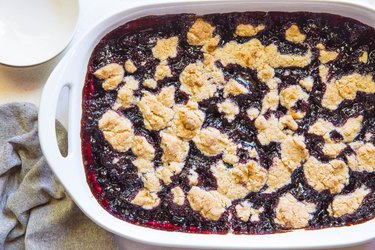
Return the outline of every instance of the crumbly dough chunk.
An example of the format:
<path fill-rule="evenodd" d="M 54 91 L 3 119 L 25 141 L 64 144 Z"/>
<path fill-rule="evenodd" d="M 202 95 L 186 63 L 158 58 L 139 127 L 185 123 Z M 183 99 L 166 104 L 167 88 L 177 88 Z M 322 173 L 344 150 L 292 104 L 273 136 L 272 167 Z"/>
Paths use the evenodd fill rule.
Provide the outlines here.
<path fill-rule="evenodd" d="M 271 142 L 274 141 L 279 142 L 286 138 L 286 135 L 279 126 L 279 120 L 273 115 L 270 116 L 268 120 L 262 115 L 256 119 L 254 124 L 258 131 L 258 135 L 257 137 L 261 144 L 263 145 L 267 145 Z"/>
<path fill-rule="evenodd" d="M 269 193 L 273 192 L 286 185 L 291 183 L 291 176 L 294 170 L 301 165 L 302 162 L 306 160 L 309 156 L 308 151 L 304 142 L 304 138 L 301 136 L 286 136 L 288 137 L 281 142 L 281 159 L 277 158 L 273 158 L 273 163 L 271 167 L 268 171 L 268 178 L 267 183 L 268 187 L 265 193 Z"/>
<path fill-rule="evenodd" d="M 173 58 L 177 56 L 177 49 L 179 38 L 176 36 L 165 39 L 158 39 L 156 45 L 152 49 L 153 56 L 161 61 L 166 60 L 169 58 Z"/>
<path fill-rule="evenodd" d="M 214 65 L 204 65 L 202 62 L 198 61 L 196 63 L 190 64 L 184 69 L 179 78 L 181 83 L 181 90 L 186 92 L 191 95 L 193 100 L 198 102 L 211 97 L 214 95 L 217 89 L 217 84 L 220 84 L 224 82 L 224 77 L 223 72 Z"/>
<path fill-rule="evenodd" d="M 335 110 L 339 105 L 342 101 L 346 99 L 351 100 L 355 99 L 357 91 L 360 91 L 371 94 L 375 93 L 375 83 L 373 79 L 372 75 L 368 74 L 369 75 L 361 75 L 357 73 L 352 73 L 354 74 L 346 75 L 337 80 L 333 78 L 327 85 L 326 90 L 323 96 L 322 102 L 322 106 L 331 110 Z"/>
<path fill-rule="evenodd" d="M 249 37 L 257 35 L 259 32 L 265 29 L 265 26 L 263 25 L 259 25 L 255 26 L 250 24 L 240 24 L 236 27 L 235 34 L 238 36 L 245 37 Z"/>
<path fill-rule="evenodd" d="M 359 116 L 357 117 L 353 117 L 348 119 L 344 125 L 340 127 L 336 127 L 331 123 L 325 120 L 320 118 L 309 128 L 308 133 L 311 133 L 320 136 L 322 136 L 325 141 L 325 142 L 330 144 L 335 143 L 335 142 L 331 140 L 330 135 L 330 131 L 331 133 L 334 129 L 335 130 L 340 133 L 343 137 L 343 142 L 347 143 L 351 142 L 355 139 L 362 128 L 362 126 L 363 116 Z M 339 145 L 338 145 L 334 145 L 332 146 L 339 147 Z"/>
<path fill-rule="evenodd" d="M 302 43 L 306 39 L 306 35 L 301 33 L 301 32 L 298 26 L 294 24 L 293 24 L 286 30 L 285 34 L 286 40 L 287 40 L 294 43 Z"/>
<path fill-rule="evenodd" d="M 325 64 L 334 60 L 338 57 L 339 53 L 335 51 L 329 51 L 322 49 L 324 50 L 320 50 L 320 52 L 319 59 L 322 64 Z"/>
<path fill-rule="evenodd" d="M 145 209 L 149 210 L 154 208 L 158 206 L 160 202 L 160 200 L 156 193 L 151 193 L 148 189 L 144 188 L 140 190 L 135 197 L 131 202 L 132 204 L 140 206 Z"/>
<path fill-rule="evenodd" d="M 247 88 L 243 85 L 241 84 L 237 81 L 233 79 L 230 79 L 226 84 L 224 87 L 224 95 L 223 93 L 224 98 L 228 97 L 230 95 L 237 96 L 242 94 L 246 94 L 249 92 Z"/>
<path fill-rule="evenodd" d="M 276 110 L 279 104 L 280 97 L 279 96 L 277 89 L 271 89 L 264 97 L 262 101 L 262 107 L 261 114 L 263 114 L 267 112 L 269 110 Z"/>
<path fill-rule="evenodd" d="M 313 87 L 314 83 L 314 79 L 310 76 L 304 78 L 299 81 L 299 85 L 300 85 L 306 89 L 306 90 L 311 91 Z"/>
<path fill-rule="evenodd" d="M 229 64 L 238 64 L 244 67 L 257 70 L 258 72 L 264 70 L 267 72 L 264 80 L 268 80 L 272 75 L 272 68 L 289 67 L 304 67 L 310 64 L 312 57 L 311 51 L 308 51 L 305 55 L 281 54 L 277 49 L 276 45 L 272 44 L 265 47 L 258 39 L 251 39 L 250 41 L 243 43 L 238 43 L 235 41 L 231 41 L 227 43 L 222 47 L 216 49 L 212 54 L 215 59 L 220 61 L 225 67 Z"/>
<path fill-rule="evenodd" d="M 281 126 L 283 128 L 288 128 L 294 131 L 298 129 L 298 125 L 297 123 L 291 115 L 283 115 L 279 120 L 279 126 Z"/>
<path fill-rule="evenodd" d="M 173 182 L 172 181 L 171 177 L 180 173 L 181 172 L 184 165 L 184 163 L 172 162 L 168 162 L 170 163 L 165 163 L 163 166 L 159 167 L 156 171 L 156 176 L 162 180 L 165 184 L 169 184 Z"/>
<path fill-rule="evenodd" d="M 167 77 L 172 77 L 172 75 L 170 67 L 163 62 L 162 62 L 156 67 L 154 76 L 155 80 L 162 80 Z"/>
<path fill-rule="evenodd" d="M 154 171 L 148 172 L 141 176 L 141 178 L 144 184 L 144 187 L 148 190 L 153 193 L 155 193 L 159 192 L 162 188 L 162 187 L 160 184 L 159 178 L 156 176 Z"/>
<path fill-rule="evenodd" d="M 257 192 L 263 187 L 266 182 L 267 178 L 267 171 L 263 168 L 259 166 L 256 162 L 252 160 L 245 164 L 237 164 L 232 168 L 228 168 L 221 162 L 218 163 L 212 166 L 211 169 L 217 181 L 217 191 L 226 197 L 231 200 L 241 199 L 245 197 L 249 192 Z"/>
<path fill-rule="evenodd" d="M 259 68 L 258 69 L 257 77 L 262 81 L 267 83 L 269 81 L 274 77 L 275 73 L 273 68 L 267 64 L 265 64 Z"/>
<path fill-rule="evenodd" d="M 273 159 L 273 163 L 272 165 L 268 171 L 268 177 L 267 184 L 268 188 L 265 191 L 265 193 L 271 193 L 277 190 L 282 187 L 291 183 L 291 179 L 292 173 L 294 169 L 289 168 L 289 166 L 284 164 L 279 158 L 275 158 Z"/>
<path fill-rule="evenodd" d="M 144 94 L 141 100 L 137 102 L 137 104 L 142 114 L 144 119 L 145 127 L 150 130 L 160 130 L 167 127 L 168 123 L 173 119 L 174 113 L 172 108 L 170 104 L 174 104 L 174 87 L 169 87 L 163 88 L 159 95 L 154 95 L 147 91 L 143 91 Z M 166 96 L 166 92 L 170 98 L 165 99 L 161 98 Z M 163 102 L 167 104 L 169 105 L 164 105 Z M 166 103 L 167 99 L 169 103 Z"/>
<path fill-rule="evenodd" d="M 193 141 L 200 151 L 204 154 L 208 156 L 214 156 L 224 152 L 224 151 L 230 144 L 230 142 L 227 135 L 222 133 L 218 130 L 217 129 L 212 127 L 208 127 L 201 130 L 199 132 L 193 139 Z"/>
<path fill-rule="evenodd" d="M 146 159 L 147 160 L 151 160 L 154 158 L 155 154 L 155 150 L 153 146 L 149 143 L 145 137 L 141 136 L 134 136 L 134 137 L 131 148 L 133 153 L 137 156 L 137 157 Z"/>
<path fill-rule="evenodd" d="M 231 206 L 231 201 L 227 198 L 216 191 L 207 191 L 195 186 L 194 185 L 188 193 L 188 200 L 191 207 L 194 211 L 198 211 L 206 219 L 215 221 L 219 220 L 225 211 L 227 207 Z"/>
<path fill-rule="evenodd" d="M 175 94 L 175 87 L 173 86 L 168 86 L 170 87 L 165 87 L 161 89 L 161 90 L 157 96 L 157 100 L 166 107 L 170 108 L 174 106 L 175 102 L 174 100 Z"/>
<path fill-rule="evenodd" d="M 231 142 L 226 148 L 223 155 L 223 161 L 230 164 L 234 164 L 238 163 L 239 159 L 238 155 L 237 157 L 237 152 L 238 146 L 235 144 Z"/>
<path fill-rule="evenodd" d="M 287 136 L 281 143 L 281 158 L 283 163 L 289 168 L 293 170 L 295 169 L 304 161 L 309 157 L 309 154 L 304 141 L 304 137 L 302 136 Z"/>
<path fill-rule="evenodd" d="M 126 60 L 124 64 L 124 69 L 125 67 L 126 72 L 131 73 L 131 74 L 136 72 L 137 71 L 137 67 L 135 65 L 132 60 L 128 59 L 129 60 Z"/>
<path fill-rule="evenodd" d="M 356 142 L 351 144 L 351 146 L 355 152 L 356 153 L 345 157 L 347 157 L 349 167 L 354 171 L 356 171 L 363 172 L 361 171 L 374 172 L 375 170 L 375 146 L 371 143 Z"/>
<path fill-rule="evenodd" d="M 102 84 L 103 89 L 106 90 L 112 90 L 116 88 L 122 82 L 124 75 L 125 72 L 122 66 L 116 63 L 111 63 L 95 71 L 94 74 L 96 77 L 104 81 Z"/>
<path fill-rule="evenodd" d="M 117 95 L 117 99 L 113 107 L 116 110 L 120 108 L 120 107 L 127 108 L 131 107 L 134 103 L 135 102 L 134 93 L 135 90 L 138 90 L 139 86 L 139 82 L 132 76 L 128 76 L 124 78 L 125 84 L 119 90 Z"/>
<path fill-rule="evenodd" d="M 132 162 L 137 168 L 138 169 L 138 173 L 141 177 L 142 174 L 151 173 L 154 171 L 154 166 L 153 162 L 144 158 L 138 157 L 140 158 L 138 158 Z"/>
<path fill-rule="evenodd" d="M 363 116 L 359 116 L 354 118 L 349 118 L 345 124 L 341 127 L 337 128 L 337 131 L 340 132 L 344 139 L 342 140 L 345 142 L 352 142 L 357 136 L 362 128 L 362 126 Z"/>
<path fill-rule="evenodd" d="M 256 108 L 252 107 L 254 108 L 251 108 L 247 109 L 246 113 L 248 117 L 252 120 L 256 119 L 259 115 L 260 114 L 260 110 Z"/>
<path fill-rule="evenodd" d="M 367 64 L 368 60 L 368 52 L 366 51 L 364 51 L 360 57 L 358 59 L 359 61 L 365 64 Z"/>
<path fill-rule="evenodd" d="M 340 217 L 344 215 L 352 214 L 353 213 L 361 206 L 364 199 L 370 192 L 370 191 L 371 190 L 364 186 L 359 187 L 361 188 L 357 188 L 354 192 L 347 194 L 339 195 L 335 196 L 331 205 L 328 209 L 329 212 L 331 216 L 336 217 Z"/>
<path fill-rule="evenodd" d="M 189 171 L 188 180 L 190 185 L 198 185 L 198 178 L 199 178 L 198 174 L 194 169 L 190 169 Z"/>
<path fill-rule="evenodd" d="M 312 187 L 319 192 L 327 189 L 333 194 L 341 192 L 345 185 L 349 184 L 349 170 L 347 166 L 344 161 L 338 160 L 333 160 L 328 163 L 324 163 L 320 162 L 314 157 L 310 157 L 304 165 L 304 173 L 308 183 Z"/>
<path fill-rule="evenodd" d="M 203 123 L 205 116 L 205 114 L 201 111 L 199 109 L 198 103 L 193 101 L 189 101 L 186 105 L 176 105 L 174 109 L 175 115 L 174 120 L 173 118 L 172 128 L 175 132 L 177 136 L 183 139 L 188 140 L 192 139 L 196 135 L 200 129 Z"/>
<path fill-rule="evenodd" d="M 328 142 L 330 143 L 325 143 L 323 147 L 323 153 L 331 158 L 335 158 L 346 148 L 346 144 L 342 143 L 332 143 Z"/>
<path fill-rule="evenodd" d="M 157 81 L 156 81 L 153 79 L 146 79 L 145 81 L 144 79 L 143 85 L 149 88 L 154 89 L 157 87 Z"/>
<path fill-rule="evenodd" d="M 161 141 L 161 147 L 163 151 L 162 161 L 166 164 L 172 162 L 176 162 L 180 163 L 184 162 L 189 150 L 189 143 L 185 141 L 182 140 L 175 135 L 162 131 L 161 133 L 160 131 Z"/>
<path fill-rule="evenodd" d="M 239 108 L 237 104 L 233 101 L 229 99 L 226 99 L 224 102 L 216 104 L 220 113 L 224 113 L 225 114 L 225 118 L 230 122 L 234 120 L 236 115 L 240 114 L 239 113 Z"/>
<path fill-rule="evenodd" d="M 187 40 L 190 45 L 204 45 L 211 40 L 212 40 L 213 36 L 213 31 L 214 33 L 215 28 L 201 18 L 197 18 L 196 20 L 189 30 L 187 34 Z"/>
<path fill-rule="evenodd" d="M 108 110 L 102 116 L 98 123 L 99 128 L 103 133 L 105 138 L 111 145 L 114 149 L 120 152 L 124 152 L 130 149 L 134 135 L 134 131 L 133 130 L 131 121 L 112 110 Z"/>
<path fill-rule="evenodd" d="M 316 205 L 305 201 L 298 201 L 291 193 L 287 193 L 280 197 L 277 205 L 276 210 L 275 222 L 282 226 L 286 228 L 302 228 L 308 226 L 308 223 L 316 209 Z"/>
<path fill-rule="evenodd" d="M 280 93 L 280 104 L 287 108 L 287 109 L 291 109 L 297 102 L 298 100 L 302 100 L 306 101 L 309 97 L 309 95 L 305 92 L 303 90 L 299 85 L 293 85 L 291 86 L 290 86 L 281 90 Z"/>
<path fill-rule="evenodd" d="M 320 136 L 324 137 L 322 138 L 327 138 L 329 137 L 329 133 L 335 129 L 335 126 L 331 123 L 321 118 L 320 118 L 309 128 L 308 133 L 314 134 Z"/>
<path fill-rule="evenodd" d="M 182 189 L 180 189 L 182 188 L 178 186 L 171 189 L 171 190 L 173 197 L 173 202 L 178 205 L 180 205 L 180 206 L 184 204 L 185 200 L 185 195 Z"/>
<path fill-rule="evenodd" d="M 319 75 L 321 79 L 321 80 L 323 83 L 327 83 L 327 81 L 329 73 L 329 68 L 324 65 L 320 65 L 318 69 L 319 69 Z"/>
<path fill-rule="evenodd" d="M 262 207 L 258 209 L 253 208 L 251 203 L 247 201 L 243 201 L 235 207 L 237 217 L 241 219 L 242 221 L 247 222 L 248 222 L 250 218 L 251 223 L 252 222 L 256 222 L 260 220 L 259 216 L 263 211 L 264 213 L 264 208 Z"/>

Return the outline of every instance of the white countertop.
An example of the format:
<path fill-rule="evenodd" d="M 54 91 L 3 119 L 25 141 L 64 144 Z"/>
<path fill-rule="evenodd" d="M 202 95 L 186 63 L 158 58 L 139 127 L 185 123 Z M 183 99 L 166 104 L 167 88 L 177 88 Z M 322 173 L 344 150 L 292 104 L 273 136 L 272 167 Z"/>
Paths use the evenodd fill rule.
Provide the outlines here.
<path fill-rule="evenodd" d="M 41 65 L 25 68 L 17 68 L 0 65 L 0 104 L 11 102 L 31 102 L 38 106 L 40 99 L 41 91 L 50 73 L 63 56 L 64 52 L 55 58 Z M 80 15 L 76 33 L 71 43 L 72 44 L 78 40 L 83 34 L 98 22 L 105 17 L 129 4 L 130 0 L 113 0 L 109 1 L 99 0 L 80 0 Z M 117 241 L 121 249 L 126 249 L 131 250 L 138 249 L 142 250 L 151 249 L 174 249 L 172 248 L 158 247 L 146 245 L 117 237 Z M 64 92 L 62 95 L 58 113 L 59 120 L 66 124 L 66 120 L 67 110 L 65 105 L 67 96 Z M 375 240 L 368 243 L 353 247 L 341 248 L 347 250 L 375 250 Z M 375 0 L 368 0 L 375 2 Z"/>

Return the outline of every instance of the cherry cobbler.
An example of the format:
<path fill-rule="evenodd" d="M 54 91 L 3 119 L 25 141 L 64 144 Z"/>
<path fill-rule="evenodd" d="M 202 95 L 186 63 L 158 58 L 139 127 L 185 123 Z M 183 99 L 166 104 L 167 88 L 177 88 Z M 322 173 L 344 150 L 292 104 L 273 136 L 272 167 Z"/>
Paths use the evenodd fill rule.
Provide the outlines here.
<path fill-rule="evenodd" d="M 132 21 L 108 33 L 95 48 L 90 59 L 83 91 L 82 149 L 88 184 L 99 203 L 112 215 L 135 224 L 164 230 L 201 233 L 215 233 L 262 234 L 302 228 L 314 229 L 355 224 L 372 219 L 375 215 L 375 66 L 375 29 L 354 20 L 330 14 L 271 12 L 246 12 L 198 16 L 189 14 L 150 16 Z"/>

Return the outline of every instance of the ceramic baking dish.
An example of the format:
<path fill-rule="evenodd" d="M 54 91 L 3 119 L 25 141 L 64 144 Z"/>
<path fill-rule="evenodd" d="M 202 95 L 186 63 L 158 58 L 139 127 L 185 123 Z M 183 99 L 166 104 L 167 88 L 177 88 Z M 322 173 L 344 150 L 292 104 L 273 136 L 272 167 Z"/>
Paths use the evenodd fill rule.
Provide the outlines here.
<path fill-rule="evenodd" d="M 143 16 L 182 13 L 191 13 L 202 14 L 239 11 L 299 11 L 322 12 L 337 14 L 353 18 L 371 26 L 375 26 L 375 6 L 369 2 L 344 0 L 338 1 L 314 0 L 303 1 L 269 0 L 252 0 L 248 1 L 149 1 L 139 1 L 126 6 L 123 10 L 100 22 L 76 44 L 52 73 L 44 88 L 40 104 L 39 123 L 39 132 L 42 149 L 50 166 L 70 195 L 83 212 L 95 222 L 107 230 L 124 237 L 151 244 L 170 246 L 209 248 L 243 248 L 252 249 L 311 248 L 347 246 L 360 243 L 375 238 L 375 219 L 353 226 L 315 230 L 298 230 L 286 233 L 265 235 L 235 235 L 231 234 L 223 235 L 195 234 L 161 231 L 134 225 L 114 217 L 101 207 L 92 194 L 87 183 L 81 154 L 80 125 L 82 110 L 82 88 L 84 83 L 88 61 L 95 46 L 104 35 L 115 28 L 129 21 Z M 59 94 L 62 88 L 67 86 L 70 90 L 69 103 L 69 148 L 67 157 L 61 156 L 54 136 L 55 126 L 55 116 Z"/>

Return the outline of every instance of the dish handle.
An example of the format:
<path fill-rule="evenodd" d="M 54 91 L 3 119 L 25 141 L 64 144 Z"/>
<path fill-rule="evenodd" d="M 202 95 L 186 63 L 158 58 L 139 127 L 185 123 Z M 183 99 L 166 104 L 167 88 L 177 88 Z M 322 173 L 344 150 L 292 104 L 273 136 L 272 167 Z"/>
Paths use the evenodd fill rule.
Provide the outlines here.
<path fill-rule="evenodd" d="M 69 171 L 74 165 L 74 161 L 77 151 L 72 139 L 72 131 L 70 128 L 71 123 L 68 124 L 68 152 L 66 157 L 62 155 L 59 148 L 56 135 L 56 113 L 60 94 L 64 87 L 69 88 L 69 108 L 68 106 L 69 121 L 71 121 L 74 111 L 72 108 L 74 96 L 77 94 L 74 85 L 71 81 L 64 80 L 63 73 L 67 70 L 58 70 L 58 67 L 65 64 L 61 62 L 52 73 L 43 89 L 40 104 L 38 119 L 38 123 L 39 137 L 42 151 L 49 165 L 63 184 L 65 179 L 69 178 Z"/>

